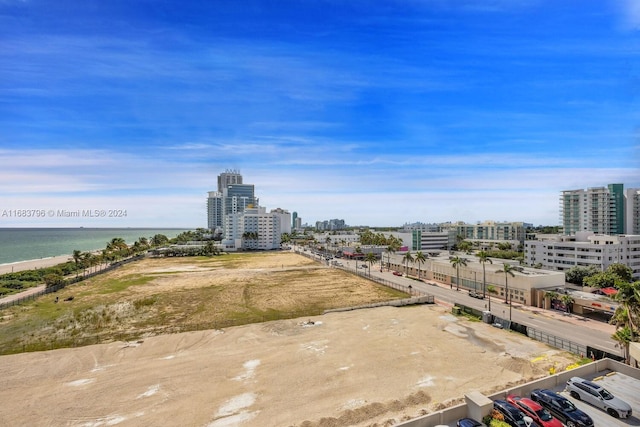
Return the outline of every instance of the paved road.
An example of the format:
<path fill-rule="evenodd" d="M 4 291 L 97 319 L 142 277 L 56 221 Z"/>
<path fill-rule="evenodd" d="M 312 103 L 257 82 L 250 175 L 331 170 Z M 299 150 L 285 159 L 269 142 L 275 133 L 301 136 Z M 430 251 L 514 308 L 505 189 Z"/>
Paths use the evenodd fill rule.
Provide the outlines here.
<path fill-rule="evenodd" d="M 578 344 L 587 345 L 606 351 L 612 354 L 621 355 L 621 350 L 616 347 L 616 342 L 610 338 L 615 330 L 613 325 L 573 314 L 568 315 L 554 310 L 547 310 L 513 304 L 510 312 L 509 305 L 499 298 L 491 298 L 491 312 L 496 316 L 507 319 L 511 318 L 515 322 L 526 325 Z M 437 302 L 452 305 L 458 303 L 481 310 L 487 310 L 489 303 L 487 299 L 482 300 L 470 297 L 466 291 L 456 291 L 455 288 L 451 289 L 448 285 L 438 284 L 434 281 L 429 281 L 437 285 L 432 285 L 403 277 L 393 275 L 392 272 L 386 271 L 380 272 L 379 264 L 374 264 L 370 271 L 370 275 L 407 286 L 411 285 L 413 289 L 433 295 Z M 356 262 L 342 259 L 340 261 L 347 268 L 354 270 Z M 368 273 L 368 269 L 360 268 L 364 263 L 359 260 L 357 269 Z"/>

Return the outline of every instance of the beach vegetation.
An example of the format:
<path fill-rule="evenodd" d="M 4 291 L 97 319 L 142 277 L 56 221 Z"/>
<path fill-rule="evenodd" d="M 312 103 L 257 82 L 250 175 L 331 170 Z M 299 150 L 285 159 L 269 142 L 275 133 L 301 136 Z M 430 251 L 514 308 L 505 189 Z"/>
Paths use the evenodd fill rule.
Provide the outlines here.
<path fill-rule="evenodd" d="M 43 280 L 47 288 L 59 286 L 62 286 L 65 282 L 64 277 L 60 274 L 54 273 L 52 272 L 44 276 Z"/>
<path fill-rule="evenodd" d="M 0 295 L 10 295 L 41 284 L 46 284 L 45 277 L 52 275 L 65 277 L 76 273 L 75 262 L 67 262 L 55 266 L 44 268 L 7 273 L 0 275 Z"/>
<path fill-rule="evenodd" d="M 265 321 L 318 315 L 329 309 L 355 306 L 406 298 L 408 293 L 386 287 L 339 269 L 331 269 L 305 257 L 283 252 L 255 252 L 212 257 L 146 258 L 85 280 L 34 300 L 4 309 L 0 314 L 0 354 L 35 351 L 116 341 L 130 341 L 161 334 L 222 328 Z"/>

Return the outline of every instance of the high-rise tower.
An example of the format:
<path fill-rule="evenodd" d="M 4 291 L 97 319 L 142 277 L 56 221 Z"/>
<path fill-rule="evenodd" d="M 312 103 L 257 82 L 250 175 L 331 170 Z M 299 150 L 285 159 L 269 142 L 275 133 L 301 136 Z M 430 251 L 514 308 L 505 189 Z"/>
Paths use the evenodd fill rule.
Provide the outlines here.
<path fill-rule="evenodd" d="M 218 192 L 222 193 L 225 188 L 232 184 L 242 184 L 243 180 L 242 176 L 239 170 L 229 170 L 229 169 L 219 175 L 217 180 L 218 182 Z"/>
<path fill-rule="evenodd" d="M 564 230 L 564 234 L 570 235 L 582 231 L 590 231 L 601 234 L 616 235 L 625 233 L 625 201 L 623 184 L 610 184 L 606 187 L 596 187 L 585 189 L 562 191 L 560 200 L 561 208 L 562 223 Z"/>
<path fill-rule="evenodd" d="M 207 220 L 209 229 L 223 231 L 225 224 L 225 218 L 229 215 L 243 212 L 246 208 L 257 206 L 259 200 L 255 197 L 253 184 L 244 184 L 242 176 L 238 170 L 227 170 L 218 176 L 217 180 L 218 184 L 218 191 L 212 191 L 208 193 L 207 204 Z"/>

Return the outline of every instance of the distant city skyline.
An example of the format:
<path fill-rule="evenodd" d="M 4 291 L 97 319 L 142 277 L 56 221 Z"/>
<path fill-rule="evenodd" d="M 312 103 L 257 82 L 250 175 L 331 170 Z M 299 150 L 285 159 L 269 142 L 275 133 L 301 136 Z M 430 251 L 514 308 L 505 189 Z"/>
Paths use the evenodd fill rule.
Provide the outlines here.
<path fill-rule="evenodd" d="M 0 6 L 0 158 L 0 227 L 207 227 L 206 200 L 221 170 L 236 169 L 253 184 L 263 206 L 295 211 L 305 224 L 341 217 L 348 225 L 399 226 L 406 223 L 521 221 L 538 225 L 560 225 L 560 192 L 623 182 L 625 188 L 640 188 L 640 159 L 638 91 L 640 68 L 640 8 L 635 1 L 453 0 L 350 2 L 249 1 L 194 1 L 134 2 L 1 0 Z M 97 213 L 70 217 L 57 215 L 58 211 Z M 27 211 L 38 216 L 1 215 Z"/>

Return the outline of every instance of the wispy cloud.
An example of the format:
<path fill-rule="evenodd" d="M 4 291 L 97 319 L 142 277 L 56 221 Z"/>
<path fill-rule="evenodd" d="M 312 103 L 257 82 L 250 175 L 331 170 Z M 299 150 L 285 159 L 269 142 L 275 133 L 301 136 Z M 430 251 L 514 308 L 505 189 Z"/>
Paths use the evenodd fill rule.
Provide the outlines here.
<path fill-rule="evenodd" d="M 126 205 L 161 225 L 205 225 L 205 192 L 216 189 L 216 175 L 228 168 L 240 169 L 267 208 L 280 207 L 297 211 L 308 221 L 342 216 L 347 222 L 392 225 L 407 221 L 510 219 L 552 224 L 557 222 L 558 191 L 620 182 L 640 187 L 637 128 L 640 118 L 628 81 L 633 81 L 640 7 L 632 0 L 604 4 L 593 2 L 575 7 L 548 0 L 409 0 L 260 3 L 252 9 L 167 0 L 160 11 L 142 15 L 127 6 L 104 2 L 97 7 L 65 10 L 65 28 L 58 26 L 62 12 L 55 3 L 4 7 L 0 14 L 2 45 L 0 52 L 0 201 L 15 208 L 45 200 L 51 205 Z M 611 29 L 624 16 L 625 32 Z"/>
<path fill-rule="evenodd" d="M 640 30 L 640 3 L 635 0 L 618 0 L 613 3 L 618 7 L 621 14 L 622 19 L 622 23 L 623 29 L 635 31 Z"/>

